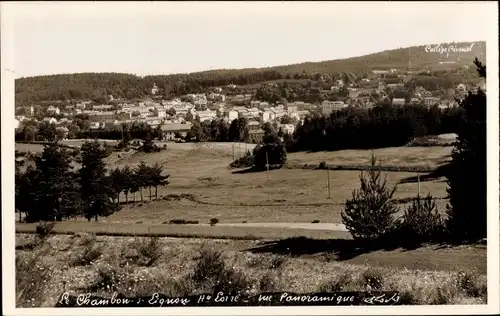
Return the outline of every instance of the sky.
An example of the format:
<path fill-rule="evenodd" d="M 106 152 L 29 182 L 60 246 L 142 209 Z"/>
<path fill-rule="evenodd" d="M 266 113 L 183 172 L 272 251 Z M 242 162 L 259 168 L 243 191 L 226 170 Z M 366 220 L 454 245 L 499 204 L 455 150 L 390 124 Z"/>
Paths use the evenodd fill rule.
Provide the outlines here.
<path fill-rule="evenodd" d="M 38 75 L 85 72 L 120 72 L 140 75 L 196 72 L 210 69 L 264 67 L 352 57 L 408 46 L 463 41 L 487 40 L 489 29 L 498 27 L 490 20 L 479 18 L 484 12 L 494 11 L 496 3 L 444 2 L 375 3 L 309 2 L 296 3 L 288 2 L 211 2 L 141 2 L 59 2 L 2 2 L 2 41 L 7 38 L 10 57 L 4 66 L 14 73 L 16 78 Z"/>

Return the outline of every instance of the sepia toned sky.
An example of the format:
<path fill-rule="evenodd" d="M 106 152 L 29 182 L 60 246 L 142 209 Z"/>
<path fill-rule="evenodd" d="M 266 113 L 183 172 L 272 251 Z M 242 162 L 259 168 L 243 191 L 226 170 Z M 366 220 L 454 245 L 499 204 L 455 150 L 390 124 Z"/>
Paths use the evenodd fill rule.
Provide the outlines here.
<path fill-rule="evenodd" d="M 261 2 L 206 3 L 196 2 L 129 2 L 21 3 L 2 3 L 2 29 L 10 34 L 13 59 L 9 67 L 15 72 L 15 77 L 21 77 L 46 74 L 84 72 L 123 72 L 141 75 L 179 73 L 225 68 L 263 67 L 352 57 L 394 48 L 434 43 L 487 40 L 489 28 L 496 28 L 489 19 L 481 19 L 481 14 L 495 10 L 495 3 L 414 2 L 406 3 L 340 3 L 304 2 L 300 3 L 280 2 L 269 3 Z"/>

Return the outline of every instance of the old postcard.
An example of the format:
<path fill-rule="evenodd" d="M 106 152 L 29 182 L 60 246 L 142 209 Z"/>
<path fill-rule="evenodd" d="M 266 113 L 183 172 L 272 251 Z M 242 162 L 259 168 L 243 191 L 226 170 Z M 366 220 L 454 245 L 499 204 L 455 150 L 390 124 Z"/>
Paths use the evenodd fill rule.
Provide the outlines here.
<path fill-rule="evenodd" d="M 477 2 L 248 2 L 1 2 L 2 58 L 2 200 L 3 298 L 5 315 L 107 314 L 224 315 L 475 314 L 499 313 L 499 203 L 498 3 Z"/>

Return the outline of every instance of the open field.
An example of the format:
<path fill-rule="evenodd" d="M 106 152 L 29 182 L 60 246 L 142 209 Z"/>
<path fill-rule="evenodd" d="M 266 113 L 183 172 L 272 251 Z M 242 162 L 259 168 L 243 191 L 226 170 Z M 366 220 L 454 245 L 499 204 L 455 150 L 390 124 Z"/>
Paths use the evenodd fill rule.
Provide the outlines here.
<path fill-rule="evenodd" d="M 128 296 L 150 295 L 156 291 L 171 296 L 207 293 L 212 293 L 216 283 L 226 289 L 251 294 L 259 292 L 286 291 L 298 293 L 343 291 L 365 291 L 368 285 L 375 289 L 399 291 L 405 304 L 484 304 L 486 297 L 486 250 L 483 246 L 447 248 L 426 247 L 408 251 L 397 250 L 385 251 L 381 250 L 347 257 L 330 250 L 319 251 L 314 253 L 289 255 L 278 253 L 280 241 L 249 241 L 161 238 L 157 240 L 129 237 L 94 236 L 86 234 L 49 236 L 44 242 L 34 245 L 33 235 L 16 234 L 17 287 L 26 290 L 17 292 L 17 305 L 27 307 L 35 306 L 50 307 L 55 305 L 59 295 L 64 292 L 75 293 L 89 292 L 108 297 L 114 292 L 120 292 Z M 212 255 L 213 251 L 221 251 L 222 261 Z M 213 250 L 200 255 L 201 247 Z M 223 274 L 213 274 L 219 267 Z"/>
<path fill-rule="evenodd" d="M 129 204 L 120 211 L 103 220 L 112 223 L 137 223 L 160 224 L 174 219 L 195 220 L 205 224 L 212 218 L 217 218 L 222 223 L 250 223 L 281 222 L 310 223 L 316 220 L 322 223 L 340 223 L 340 213 L 346 200 L 351 197 L 352 191 L 359 188 L 359 171 L 330 171 L 330 199 L 328 191 L 328 172 L 324 170 L 286 169 L 275 170 L 268 172 L 242 172 L 230 169 L 228 165 L 232 160 L 233 143 L 169 143 L 166 151 L 150 154 L 131 152 L 114 153 L 107 159 L 109 168 L 129 166 L 133 167 L 143 161 L 149 164 L 159 163 L 164 166 L 166 172 L 170 174 L 170 185 L 158 188 L 158 201 Z M 376 155 L 383 165 L 433 164 L 436 166 L 446 160 L 446 156 L 451 152 L 449 147 L 402 147 L 375 150 Z M 333 152 L 301 153 L 292 153 L 287 156 L 289 161 L 316 163 L 324 161 L 335 164 L 368 164 L 372 152 L 360 150 L 344 150 Z M 394 198 L 399 199 L 415 198 L 418 192 L 418 183 L 404 180 L 417 176 L 414 172 L 384 172 L 390 185 L 399 185 Z M 444 212 L 447 201 L 441 198 L 446 196 L 446 184 L 442 178 L 420 183 L 420 195 L 432 194 L 436 198 L 440 198 L 436 202 L 440 212 Z M 149 200 L 149 192 L 146 188 L 143 192 L 145 201 Z M 28 144 L 16 144 L 16 146 L 41 146 Z M 243 154 L 245 144 L 239 145 Z M 121 195 L 120 200 L 125 202 L 125 196 Z M 252 147 L 247 143 L 247 150 Z M 129 194 L 129 202 L 133 199 Z M 140 199 L 137 192 L 136 200 Z"/>

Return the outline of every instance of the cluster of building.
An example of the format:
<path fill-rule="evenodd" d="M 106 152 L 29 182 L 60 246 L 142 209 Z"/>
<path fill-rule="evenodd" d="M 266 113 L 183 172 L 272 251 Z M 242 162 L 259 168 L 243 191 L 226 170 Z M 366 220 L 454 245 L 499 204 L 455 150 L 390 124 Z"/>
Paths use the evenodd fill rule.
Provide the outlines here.
<path fill-rule="evenodd" d="M 268 102 L 253 100 L 251 94 L 227 96 L 221 93 L 222 88 L 216 88 L 206 94 L 190 94 L 170 100 L 156 101 L 151 100 L 133 103 L 126 102 L 96 105 L 91 101 L 84 101 L 74 104 L 68 104 L 60 107 L 54 106 L 47 107 L 47 116 L 41 121 L 55 125 L 59 132 L 68 133 L 67 126 L 71 124 L 75 116 L 88 117 L 89 129 L 107 128 L 135 122 L 144 123 L 154 128 L 159 127 L 164 131 L 167 139 L 172 139 L 186 135 L 191 128 L 191 118 L 198 118 L 201 122 L 210 121 L 216 118 L 223 119 L 230 123 L 235 119 L 244 118 L 249 122 L 249 131 L 255 135 L 263 134 L 261 127 L 263 123 L 270 122 L 279 123 L 283 117 L 287 116 L 294 122 L 299 122 L 314 109 L 318 106 L 310 103 L 297 101 L 284 104 L 273 105 Z M 377 103 L 386 99 L 394 105 L 421 104 L 428 106 L 438 105 L 441 109 L 456 106 L 454 99 L 467 94 L 470 89 L 464 84 L 458 85 L 456 89 L 449 89 L 447 97 L 437 97 L 422 87 L 417 87 L 410 99 L 398 98 L 388 99 L 388 88 L 392 91 L 401 91 L 405 89 L 404 82 L 386 84 L 380 77 L 377 88 L 362 88 L 358 85 L 345 84 L 343 80 L 337 80 L 330 91 L 346 89 L 349 96 L 337 101 L 324 101 L 319 105 L 323 113 L 328 114 L 350 106 L 367 109 L 373 107 Z M 278 124 L 284 133 L 294 133 L 295 124 Z M 16 117 L 16 129 L 22 121 L 33 117 L 33 106 L 29 115 Z M 373 71 L 375 75 L 390 74 L 397 73 L 397 69 Z M 364 82 L 377 85 L 374 79 L 363 78 Z M 154 95 L 159 91 L 155 83 L 150 93 Z M 248 106 L 238 106 L 243 100 Z M 484 83 L 480 89 L 485 90 Z"/>

